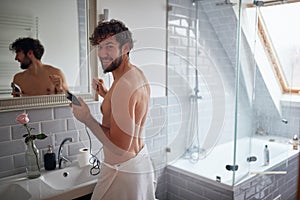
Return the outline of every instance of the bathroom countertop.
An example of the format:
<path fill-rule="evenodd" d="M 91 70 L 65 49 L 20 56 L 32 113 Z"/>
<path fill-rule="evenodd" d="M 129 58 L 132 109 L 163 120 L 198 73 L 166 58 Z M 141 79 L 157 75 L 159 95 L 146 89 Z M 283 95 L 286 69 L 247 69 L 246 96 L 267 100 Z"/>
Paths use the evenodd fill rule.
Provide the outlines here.
<path fill-rule="evenodd" d="M 1 199 L 18 200 L 20 199 L 25 200 L 41 200 L 39 199 L 48 200 L 59 200 L 72 199 L 76 198 L 92 193 L 97 181 L 97 176 L 91 177 L 86 181 L 74 185 L 66 188 L 60 189 L 53 187 L 45 181 L 48 175 L 55 177 L 55 179 L 59 180 L 58 172 L 59 174 L 63 171 L 68 171 L 68 168 L 63 169 L 59 169 L 48 171 L 42 170 L 42 174 L 40 177 L 33 179 L 29 179 L 26 177 L 26 173 L 19 174 L 3 178 L 0 179 L 0 195 Z M 83 168 L 76 167 L 75 169 L 78 170 L 87 171 L 88 169 L 87 167 Z M 69 179 L 72 181 L 76 181 L 75 179 Z"/>
<path fill-rule="evenodd" d="M 94 188 L 96 184 L 96 182 L 94 183 L 92 183 L 84 185 L 80 187 L 68 190 L 54 195 L 52 195 L 46 198 L 43 199 L 45 200 L 61 200 L 72 199 L 84 196 L 85 195 L 92 193 Z"/>

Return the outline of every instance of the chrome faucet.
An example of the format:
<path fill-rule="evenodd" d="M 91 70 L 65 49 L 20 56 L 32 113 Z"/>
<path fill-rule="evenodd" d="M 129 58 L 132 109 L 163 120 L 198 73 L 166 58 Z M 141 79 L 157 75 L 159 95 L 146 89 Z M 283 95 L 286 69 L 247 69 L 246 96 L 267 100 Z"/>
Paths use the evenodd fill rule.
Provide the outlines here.
<path fill-rule="evenodd" d="M 67 141 L 72 142 L 72 138 L 68 137 L 70 138 L 65 138 L 61 143 L 59 147 L 58 154 L 58 161 L 59 169 L 62 169 L 68 161 L 69 162 L 71 163 L 71 161 L 67 158 L 62 155 L 63 146 Z M 64 163 L 64 166 L 62 166 L 62 163 Z"/>

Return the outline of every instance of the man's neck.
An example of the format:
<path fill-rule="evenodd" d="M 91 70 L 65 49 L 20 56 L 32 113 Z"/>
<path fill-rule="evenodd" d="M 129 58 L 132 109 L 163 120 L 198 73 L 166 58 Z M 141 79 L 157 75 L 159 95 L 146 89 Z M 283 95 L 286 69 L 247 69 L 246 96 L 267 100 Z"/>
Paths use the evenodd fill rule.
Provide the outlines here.
<path fill-rule="evenodd" d="M 118 80 L 121 77 L 128 71 L 132 68 L 132 64 L 130 63 L 128 59 L 124 59 L 123 61 L 118 68 L 113 71 L 112 72 L 112 73 L 114 80 Z"/>
<path fill-rule="evenodd" d="M 27 70 L 30 74 L 34 75 L 39 74 L 39 73 L 42 69 L 43 65 L 41 62 L 42 61 L 36 60 L 38 61 L 33 61 L 32 63 Z"/>

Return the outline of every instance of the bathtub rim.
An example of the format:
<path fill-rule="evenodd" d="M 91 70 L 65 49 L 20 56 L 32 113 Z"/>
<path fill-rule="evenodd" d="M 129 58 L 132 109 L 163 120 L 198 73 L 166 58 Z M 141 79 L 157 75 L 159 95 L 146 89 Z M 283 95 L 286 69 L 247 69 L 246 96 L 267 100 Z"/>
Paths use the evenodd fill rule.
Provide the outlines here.
<path fill-rule="evenodd" d="M 195 174 L 183 169 L 181 169 L 177 167 L 171 165 L 167 165 L 167 172 L 169 169 L 181 174 L 185 175 L 194 179 L 201 180 L 202 180 L 216 186 L 226 190 L 232 191 L 233 193 L 234 189 L 234 186 L 226 184 L 221 182 L 217 182 L 216 180 L 212 180 L 203 176 L 199 175 L 200 174 Z"/>
<path fill-rule="evenodd" d="M 179 160 L 173 161 L 168 163 L 166 167 L 178 173 L 180 173 L 188 176 L 195 179 L 204 181 L 212 184 L 221 188 L 233 191 L 235 187 L 236 187 L 244 183 L 248 180 L 260 175 L 264 172 L 269 172 L 273 170 L 280 165 L 285 164 L 283 163 L 289 162 L 293 159 L 298 156 L 300 160 L 300 145 L 298 149 L 299 150 L 293 150 L 291 149 L 286 152 L 287 153 L 287 157 L 269 168 L 261 173 L 255 174 L 251 174 L 252 171 L 248 168 L 248 172 L 242 176 L 246 176 L 242 179 L 238 180 L 239 177 L 235 176 L 235 184 L 232 184 L 232 181 L 228 182 L 219 182 L 215 180 L 217 179 L 211 179 L 203 175 L 192 172 L 180 167 L 174 166 L 174 164 Z M 291 145 L 288 143 L 289 139 L 290 138 L 279 136 L 269 136 L 271 135 L 263 136 L 256 136 L 256 135 L 252 137 L 252 139 L 256 139 L 268 141 L 272 138 L 273 140 L 274 138 L 276 142 L 281 143 L 287 145 Z M 244 138 L 239 138 L 242 139 L 246 139 Z M 180 158 L 178 159 L 182 159 L 184 158 Z M 222 145 L 225 143 L 221 144 Z"/>
<path fill-rule="evenodd" d="M 223 182 L 219 182 L 215 180 L 211 180 L 211 179 L 205 177 L 198 174 L 195 174 L 184 169 L 173 166 L 171 163 L 166 166 L 168 173 L 168 170 L 171 170 L 176 172 L 177 173 L 182 174 L 194 179 L 201 180 L 226 190 L 228 190 L 232 192 L 234 192 L 234 189 L 239 186 L 246 182 L 248 180 L 257 176 L 262 175 L 260 174 L 250 174 L 250 170 L 248 173 L 248 178 L 243 181 L 239 181 L 233 185 L 229 185 Z M 284 160 L 271 167 L 269 171 L 270 171 L 282 164 L 286 162 L 288 162 L 297 157 L 299 157 L 299 161 L 300 159 L 300 151 L 298 151 L 298 152 Z"/>

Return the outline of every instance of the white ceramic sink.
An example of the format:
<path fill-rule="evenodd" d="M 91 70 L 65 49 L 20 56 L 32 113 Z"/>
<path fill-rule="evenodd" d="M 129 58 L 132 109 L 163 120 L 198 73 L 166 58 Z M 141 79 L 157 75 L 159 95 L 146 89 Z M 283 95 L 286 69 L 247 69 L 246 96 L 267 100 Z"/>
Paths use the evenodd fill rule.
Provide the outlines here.
<path fill-rule="evenodd" d="M 18 184 L 12 183 L 13 184 L 4 185 L 0 186 L 0 199 L 14 200 L 21 200 L 19 199 L 25 200 L 29 200 L 31 198 L 31 194 Z"/>
<path fill-rule="evenodd" d="M 98 176 L 94 176 L 90 174 L 90 170 L 91 166 L 87 164 L 87 166 L 80 168 L 77 166 L 69 167 L 62 169 L 57 169 L 43 174 L 41 178 L 41 180 L 52 188 L 56 190 L 63 190 L 75 187 L 92 181 L 96 182 Z"/>

